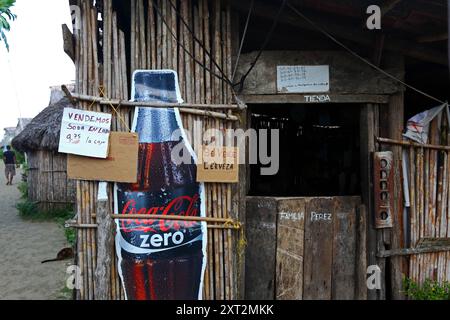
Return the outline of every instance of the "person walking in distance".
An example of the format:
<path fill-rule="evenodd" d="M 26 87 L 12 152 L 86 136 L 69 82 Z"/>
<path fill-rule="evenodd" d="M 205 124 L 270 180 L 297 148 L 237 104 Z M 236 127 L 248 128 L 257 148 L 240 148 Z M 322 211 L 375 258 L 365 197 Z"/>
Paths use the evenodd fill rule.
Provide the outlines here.
<path fill-rule="evenodd" d="M 5 173 L 7 182 L 6 185 L 12 185 L 12 182 L 14 177 L 16 173 L 15 169 L 16 165 L 16 160 L 15 153 L 11 150 L 11 146 L 7 145 L 7 151 L 5 151 L 3 155 L 3 159 L 5 166 Z"/>

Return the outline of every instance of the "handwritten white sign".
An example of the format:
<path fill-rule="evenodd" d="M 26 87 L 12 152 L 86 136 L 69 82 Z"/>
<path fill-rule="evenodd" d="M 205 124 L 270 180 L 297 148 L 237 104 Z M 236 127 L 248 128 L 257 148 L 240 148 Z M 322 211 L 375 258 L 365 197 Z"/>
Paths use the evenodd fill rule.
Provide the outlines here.
<path fill-rule="evenodd" d="M 328 92 L 330 88 L 329 65 L 322 65 L 320 66 L 277 66 L 277 91 L 280 93 L 305 93 Z"/>
<path fill-rule="evenodd" d="M 87 111 L 65 107 L 61 124 L 61 129 L 59 145 L 59 152 L 98 158 L 107 158 L 108 153 L 109 139 L 111 123 L 111 114 Z"/>

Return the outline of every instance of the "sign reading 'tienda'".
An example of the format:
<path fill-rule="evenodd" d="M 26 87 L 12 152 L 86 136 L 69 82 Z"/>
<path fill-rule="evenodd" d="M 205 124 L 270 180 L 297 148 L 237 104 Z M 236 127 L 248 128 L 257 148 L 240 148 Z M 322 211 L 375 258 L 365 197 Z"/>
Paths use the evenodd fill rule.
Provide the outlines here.
<path fill-rule="evenodd" d="M 88 111 L 70 108 L 65 108 L 61 124 L 61 131 L 58 152 L 98 158 L 106 158 L 108 154 L 108 150 L 111 122 L 111 114 Z"/>

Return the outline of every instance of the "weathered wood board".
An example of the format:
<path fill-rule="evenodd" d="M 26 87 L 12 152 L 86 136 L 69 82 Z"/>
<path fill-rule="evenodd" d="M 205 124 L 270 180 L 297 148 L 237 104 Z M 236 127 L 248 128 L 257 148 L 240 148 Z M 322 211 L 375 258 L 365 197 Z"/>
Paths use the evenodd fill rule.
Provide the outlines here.
<path fill-rule="evenodd" d="M 275 199 L 271 198 L 250 198 L 247 198 L 246 233 L 247 243 L 245 269 L 245 299 L 256 300 L 273 300 L 275 287 L 276 229 L 276 221 L 277 203 Z"/>
<path fill-rule="evenodd" d="M 246 298 L 252 299 L 307 300 L 346 300 L 363 298 L 361 292 L 365 292 L 365 282 L 361 280 L 361 272 L 366 268 L 365 256 L 360 259 L 357 255 L 361 250 L 359 240 L 364 241 L 359 234 L 361 228 L 360 223 L 365 219 L 360 219 L 358 209 L 361 203 L 360 197 L 281 198 L 247 197 L 247 238 L 248 244 L 246 254 Z"/>
<path fill-rule="evenodd" d="M 358 196 L 353 198 L 336 198 L 334 202 L 333 233 L 333 241 L 332 294 L 332 300 L 345 300 L 356 299 L 355 294 L 357 283 L 357 267 L 357 259 L 361 258 L 357 255 L 357 217 L 356 210 L 361 200 Z"/>
<path fill-rule="evenodd" d="M 301 300 L 303 297 L 303 269 L 304 247 L 304 234 L 305 212 L 307 201 L 306 199 L 287 199 L 278 201 L 277 220 L 278 218 L 277 229 L 276 269 L 276 300 Z"/>
<path fill-rule="evenodd" d="M 306 209 L 305 234 L 305 250 L 304 273 L 304 294 L 303 296 L 305 300 L 331 300 L 331 293 L 333 241 L 333 227 L 334 205 L 333 198 L 312 198 Z"/>
<path fill-rule="evenodd" d="M 242 93 L 243 95 L 254 94 L 277 94 L 277 65 L 330 65 L 330 90 L 329 94 L 391 94 L 401 90 L 399 84 L 376 71 L 370 67 L 344 52 L 334 51 L 265 51 L 258 60 L 254 68 L 247 77 Z M 244 73 L 248 70 L 257 53 L 253 52 L 241 56 L 239 67 L 237 72 L 236 79 L 240 79 Z M 395 69 L 389 69 L 388 72 L 399 75 L 399 70 Z"/>

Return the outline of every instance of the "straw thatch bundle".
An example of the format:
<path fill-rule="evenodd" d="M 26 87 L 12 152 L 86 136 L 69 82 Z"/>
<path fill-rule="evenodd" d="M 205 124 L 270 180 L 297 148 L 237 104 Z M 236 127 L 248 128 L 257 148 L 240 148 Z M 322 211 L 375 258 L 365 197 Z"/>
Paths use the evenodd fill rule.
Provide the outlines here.
<path fill-rule="evenodd" d="M 17 151 L 26 152 L 37 150 L 57 151 L 58 149 L 61 122 L 64 108 L 73 106 L 67 98 L 63 98 L 54 104 L 47 107 L 33 119 L 19 135 L 12 140 L 12 145 Z"/>

